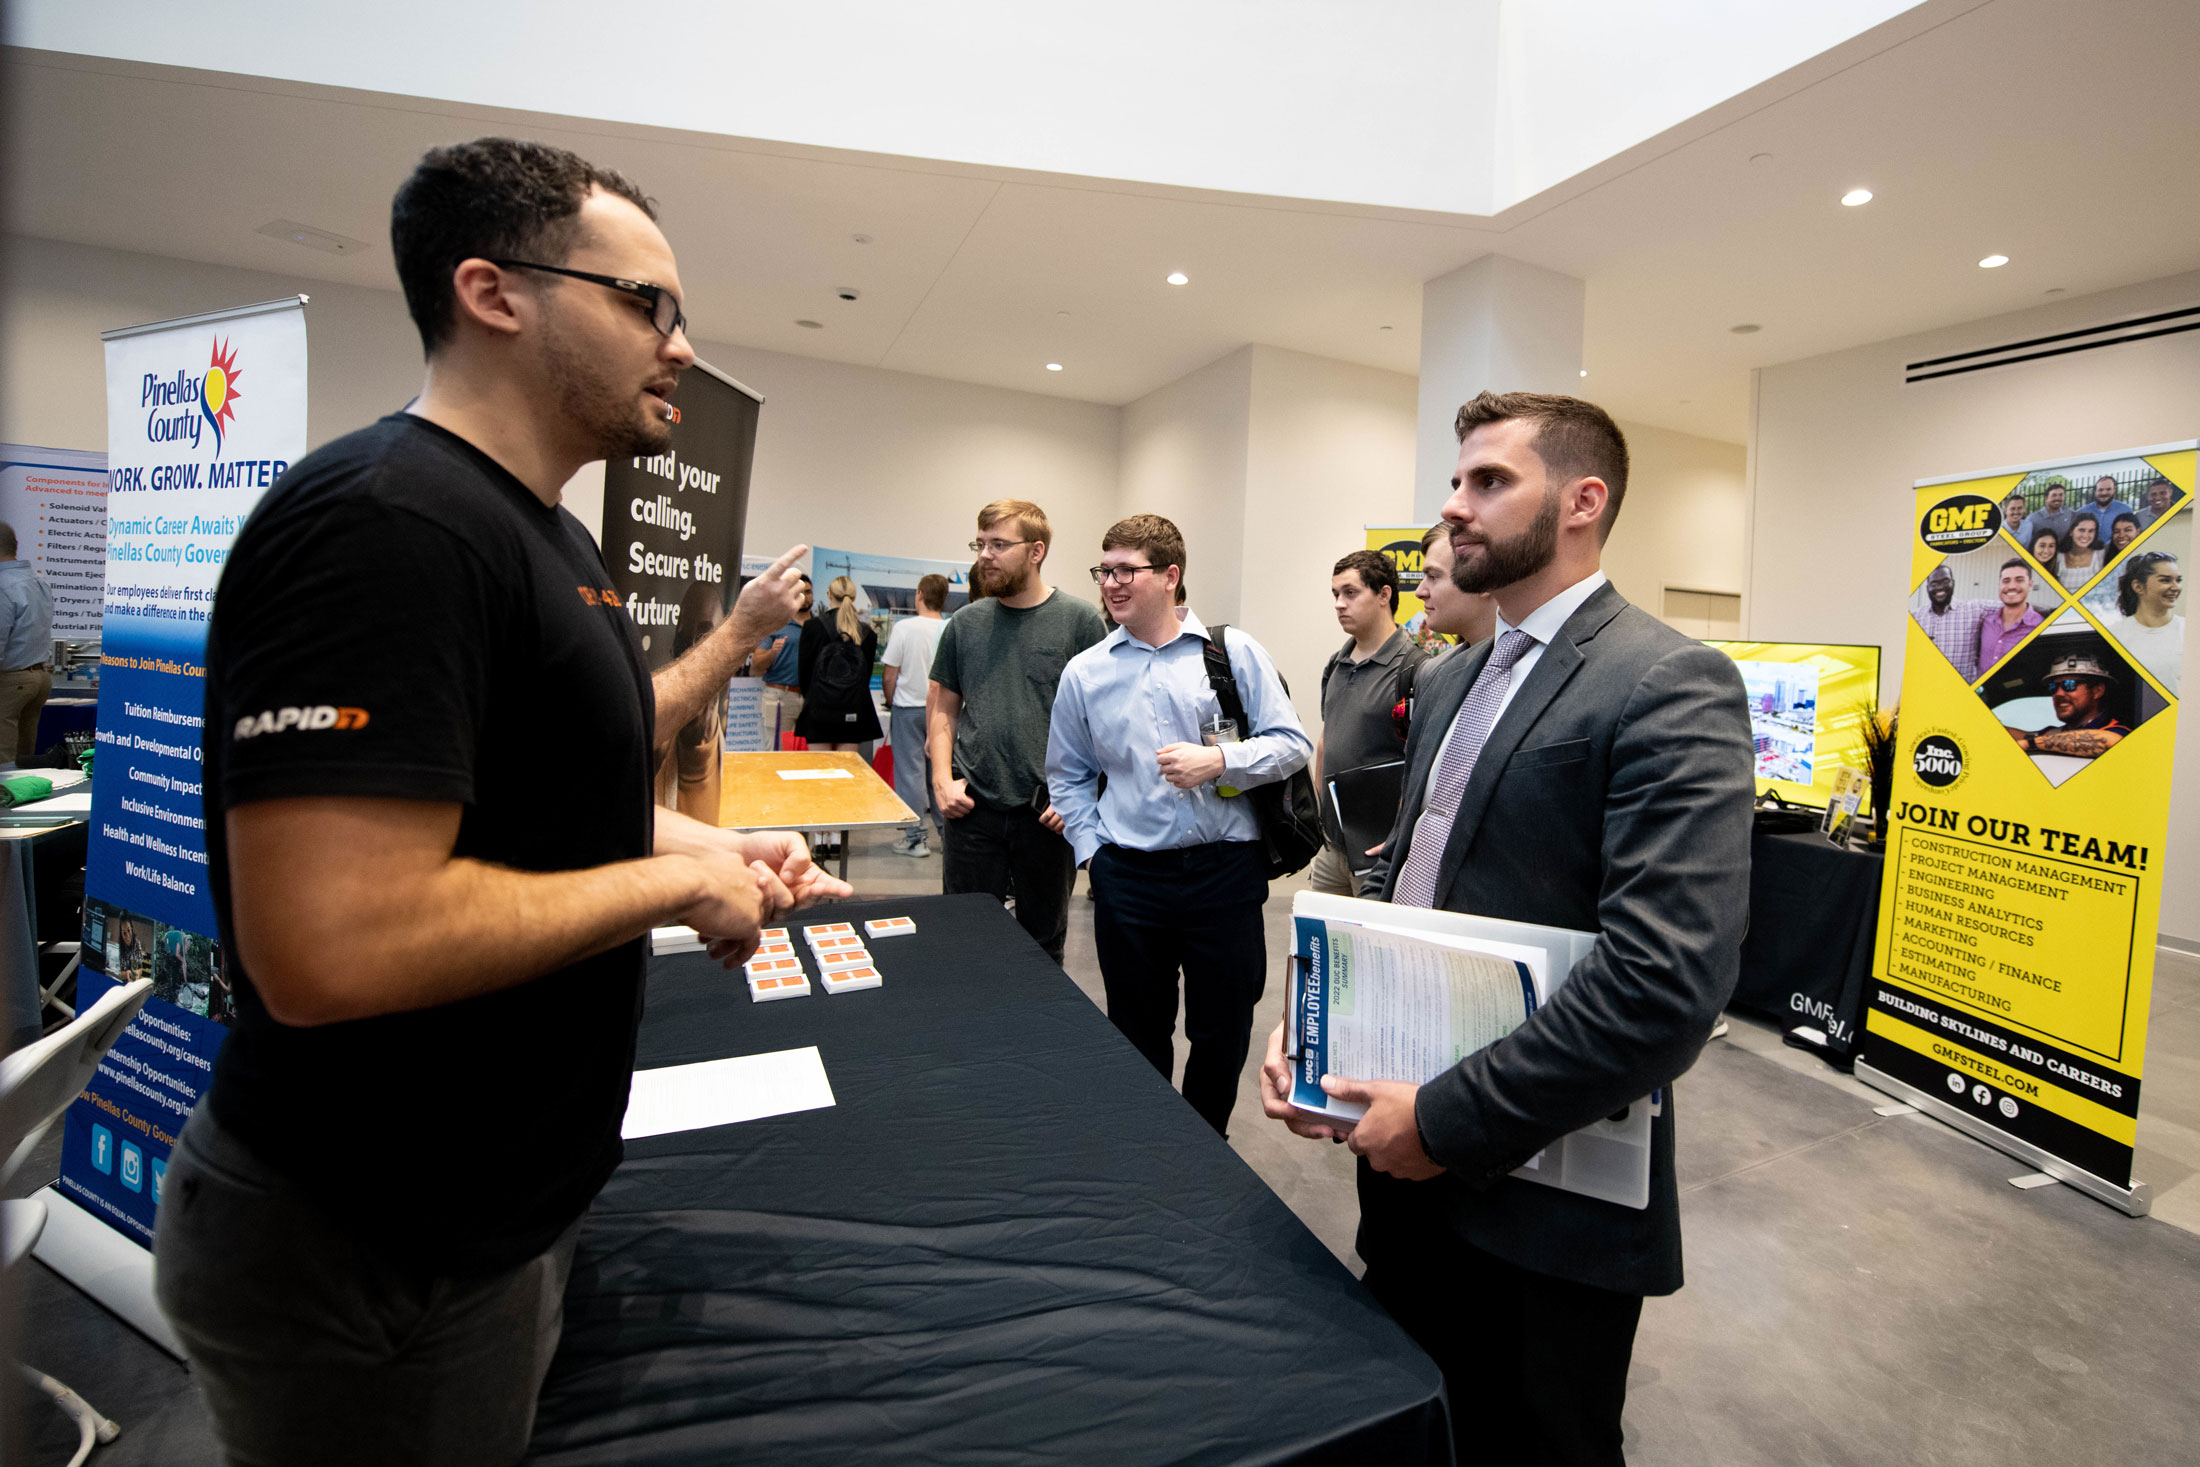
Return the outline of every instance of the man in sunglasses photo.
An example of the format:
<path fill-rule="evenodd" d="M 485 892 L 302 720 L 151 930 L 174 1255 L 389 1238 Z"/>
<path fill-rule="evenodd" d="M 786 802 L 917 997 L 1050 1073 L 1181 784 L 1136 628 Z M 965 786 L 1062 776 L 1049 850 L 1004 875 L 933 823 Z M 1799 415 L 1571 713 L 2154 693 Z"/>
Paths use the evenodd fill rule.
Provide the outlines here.
<path fill-rule="evenodd" d="M 816 869 L 799 837 L 724 832 L 653 804 L 655 697 L 635 628 L 588 529 L 561 504 L 563 487 L 586 462 L 665 449 L 676 383 L 695 359 L 684 332 L 676 262 L 645 195 L 621 176 L 542 144 L 490 139 L 431 150 L 399 189 L 392 210 L 392 255 L 426 358 L 425 386 L 410 407 L 316 449 L 287 472 L 250 516 L 226 564 L 207 637 L 205 829 L 218 931 L 238 993 L 236 1019 L 166 1172 L 155 1236 L 158 1299 L 185 1347 L 231 1461 L 505 1465 L 525 1453 L 542 1379 L 562 1330 L 562 1297 L 582 1216 L 618 1163 L 652 927 L 692 924 L 728 966 L 754 950 L 764 920 L 847 887 Z"/>
<path fill-rule="evenodd" d="M 2044 681 L 2060 726 L 2034 731 L 2006 728 L 2016 742 L 2029 754 L 2053 754 L 2093 759 L 2113 748 L 2132 730 L 2104 706 L 2116 680 L 2093 652 L 2074 652 L 2056 657 Z"/>

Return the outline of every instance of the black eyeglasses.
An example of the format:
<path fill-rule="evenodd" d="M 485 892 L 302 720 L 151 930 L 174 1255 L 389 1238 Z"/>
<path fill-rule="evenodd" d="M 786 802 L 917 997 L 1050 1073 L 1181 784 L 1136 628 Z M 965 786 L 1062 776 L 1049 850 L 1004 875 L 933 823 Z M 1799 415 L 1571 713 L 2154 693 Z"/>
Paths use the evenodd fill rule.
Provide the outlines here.
<path fill-rule="evenodd" d="M 2083 686 L 2091 685 L 2092 679 L 2074 677 L 2065 677 L 2060 679 L 2049 680 L 2048 685 L 2049 692 L 2073 693 Z"/>
<path fill-rule="evenodd" d="M 1112 567 L 1095 566 L 1088 569 L 1095 584 L 1105 585 L 1134 583 L 1136 574 L 1142 571 L 1158 572 L 1159 568 L 1149 565 Z"/>
<path fill-rule="evenodd" d="M 635 297 L 650 304 L 650 323 L 660 335 L 669 338 L 677 331 L 684 331 L 687 321 L 678 298 L 668 289 L 659 285 L 532 262 L 507 259 L 491 259 L 491 263 L 503 268 L 526 268 L 594 283 Z"/>
<path fill-rule="evenodd" d="M 982 554 L 990 552 L 997 555 L 1005 553 L 1009 549 L 1034 543 L 1029 540 L 984 540 L 974 539 L 968 543 L 968 548 L 975 553 Z"/>

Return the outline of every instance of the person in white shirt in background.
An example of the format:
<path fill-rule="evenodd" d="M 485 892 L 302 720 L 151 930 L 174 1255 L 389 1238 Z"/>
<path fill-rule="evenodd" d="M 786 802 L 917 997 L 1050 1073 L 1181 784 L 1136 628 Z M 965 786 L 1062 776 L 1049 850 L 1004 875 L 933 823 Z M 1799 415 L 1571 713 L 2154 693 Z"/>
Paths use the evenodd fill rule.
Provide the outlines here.
<path fill-rule="evenodd" d="M 926 711 L 931 661 L 944 625 L 943 615 L 949 584 L 945 576 L 934 573 L 921 578 L 916 589 L 917 615 L 896 621 L 882 657 L 882 686 L 890 709 L 889 734 L 893 755 L 895 793 L 919 818 L 893 848 L 894 854 L 914 858 L 929 858 L 928 832 L 940 819 L 933 803 L 927 739 Z"/>
<path fill-rule="evenodd" d="M 2175 556 L 2167 552 L 2143 552 L 2132 557 L 2116 578 L 2120 614 L 2106 620 L 2106 629 L 2128 656 L 2143 666 L 2172 697 L 2179 695 L 2186 618 L 2173 613 L 2182 589 L 2181 565 Z"/>

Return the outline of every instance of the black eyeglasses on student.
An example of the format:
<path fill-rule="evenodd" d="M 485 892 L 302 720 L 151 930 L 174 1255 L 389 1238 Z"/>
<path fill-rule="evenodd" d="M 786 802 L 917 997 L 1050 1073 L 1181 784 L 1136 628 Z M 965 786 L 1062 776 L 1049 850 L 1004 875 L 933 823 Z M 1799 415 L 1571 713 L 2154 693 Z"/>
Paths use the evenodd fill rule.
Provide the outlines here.
<path fill-rule="evenodd" d="M 667 338 L 686 327 L 687 321 L 679 299 L 664 286 L 538 263 L 509 259 L 491 259 L 491 263 L 503 268 L 526 268 L 594 283 L 638 298 L 650 305 L 650 321 L 655 331 Z"/>

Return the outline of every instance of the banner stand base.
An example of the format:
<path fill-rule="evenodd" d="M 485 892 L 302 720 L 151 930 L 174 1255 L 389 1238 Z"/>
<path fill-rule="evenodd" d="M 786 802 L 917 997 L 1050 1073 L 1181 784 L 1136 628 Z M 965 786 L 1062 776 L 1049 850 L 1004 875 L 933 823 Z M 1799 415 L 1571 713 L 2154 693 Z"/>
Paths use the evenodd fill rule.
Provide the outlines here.
<path fill-rule="evenodd" d="M 1856 1080 L 1896 1097 L 1969 1136 L 2033 1166 L 2065 1184 L 2131 1216 L 2146 1216 L 2151 1208 L 2151 1186 L 2140 1181 L 2125 1189 L 2091 1174 L 2047 1152 L 1986 1123 L 1968 1111 L 1873 1068 L 1862 1058 L 1853 1067 Z"/>
<path fill-rule="evenodd" d="M 60 1193 L 56 1187 L 48 1186 L 39 1193 L 47 1209 L 47 1220 L 32 1255 L 180 1361 L 186 1357 L 181 1343 L 156 1303 L 153 1286 L 153 1260 L 150 1251 L 127 1238 Z"/>

